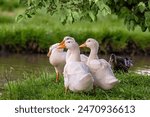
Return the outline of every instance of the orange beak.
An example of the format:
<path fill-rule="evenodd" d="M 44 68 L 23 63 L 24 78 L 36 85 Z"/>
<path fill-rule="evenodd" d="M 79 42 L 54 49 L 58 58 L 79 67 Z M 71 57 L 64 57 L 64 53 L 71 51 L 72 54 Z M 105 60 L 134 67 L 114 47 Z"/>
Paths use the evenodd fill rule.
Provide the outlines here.
<path fill-rule="evenodd" d="M 80 47 L 86 47 L 88 46 L 84 43 L 79 46 Z"/>
<path fill-rule="evenodd" d="M 63 41 L 58 45 L 58 49 L 62 49 L 66 48 L 65 43 L 65 41 Z"/>
<path fill-rule="evenodd" d="M 49 56 L 50 58 L 51 52 L 50 50 L 47 54 L 48 58 Z"/>
<path fill-rule="evenodd" d="M 63 45 L 65 43 L 64 39 L 59 45 Z"/>

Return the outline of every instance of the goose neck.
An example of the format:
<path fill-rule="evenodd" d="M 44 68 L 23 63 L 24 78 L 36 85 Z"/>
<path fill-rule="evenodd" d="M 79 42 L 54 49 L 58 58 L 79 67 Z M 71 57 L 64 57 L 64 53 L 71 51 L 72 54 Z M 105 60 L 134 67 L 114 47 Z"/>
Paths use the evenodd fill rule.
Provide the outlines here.
<path fill-rule="evenodd" d="M 80 56 L 80 52 L 79 47 L 75 47 L 77 48 L 69 49 L 68 51 L 68 55 L 69 61 L 81 61 Z"/>
<path fill-rule="evenodd" d="M 98 49 L 96 48 L 92 48 L 89 56 L 89 59 L 98 59 L 98 54 L 97 56 L 98 52 Z"/>

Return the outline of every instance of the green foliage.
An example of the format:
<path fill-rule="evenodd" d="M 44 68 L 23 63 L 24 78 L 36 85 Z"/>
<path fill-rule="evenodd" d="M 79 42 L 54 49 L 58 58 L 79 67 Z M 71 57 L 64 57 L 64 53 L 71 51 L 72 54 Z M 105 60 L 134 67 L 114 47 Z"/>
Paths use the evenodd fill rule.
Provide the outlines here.
<path fill-rule="evenodd" d="M 74 99 L 83 100 L 101 100 L 103 99 L 108 100 L 112 99 L 123 100 L 123 99 L 128 100 L 130 99 L 135 100 L 133 99 L 143 100 L 150 99 L 150 88 L 149 90 L 150 84 L 146 82 L 150 82 L 150 77 L 148 76 L 144 76 L 132 73 L 126 74 L 116 74 L 116 77 L 121 81 L 120 84 L 111 90 L 107 91 L 103 90 L 99 88 L 96 89 L 96 93 L 95 95 L 92 91 L 85 93 L 77 93 L 69 92 L 65 95 L 64 90 L 63 77 L 60 78 L 60 82 L 56 83 L 55 80 L 55 75 L 48 73 L 44 72 L 40 72 L 38 76 L 34 74 L 24 74 L 23 76 L 25 80 L 21 81 L 9 82 L 9 84 L 6 84 L 2 95 L 0 98 L 2 99 L 15 100 L 22 100 L 26 99 L 31 100 L 35 99 L 44 100 L 50 99 L 51 100 L 70 100 Z"/>
<path fill-rule="evenodd" d="M 128 30 L 134 30 L 136 26 L 140 26 L 142 30 L 143 31 L 147 31 L 145 30 L 149 29 L 149 25 L 147 25 L 149 21 L 147 20 L 148 18 L 146 14 L 145 16 L 145 13 L 150 11 L 150 6 L 149 8 L 150 2 L 150 0 L 144 1 L 146 0 L 113 0 L 107 4 L 109 6 L 113 13 L 114 13 L 124 18 L 124 21 L 127 26 Z"/>
<path fill-rule="evenodd" d="M 150 10 L 150 0 L 148 2 L 148 7 Z"/>
<path fill-rule="evenodd" d="M 56 14 L 59 16 L 60 20 L 63 24 L 70 23 L 72 23 L 76 21 L 83 20 L 87 19 L 91 21 L 96 21 L 97 19 L 97 14 L 100 12 L 104 15 L 110 14 L 111 12 L 110 8 L 107 6 L 105 1 L 103 0 L 64 0 L 66 1 L 62 0 L 20 0 L 20 3 L 24 4 L 28 7 L 27 8 L 25 11 L 24 16 L 30 18 L 33 16 L 31 15 L 35 15 L 38 9 L 42 9 L 43 7 L 47 9 L 47 12 L 51 14 L 51 15 Z"/>
<path fill-rule="evenodd" d="M 34 15 L 35 15 L 38 9 L 46 8 L 48 13 L 52 14 L 50 15 L 56 14 L 59 16 L 60 20 L 63 24 L 76 22 L 77 21 L 83 20 L 96 21 L 97 19 L 98 14 L 101 14 L 105 16 L 108 14 L 111 14 L 111 12 L 123 17 L 127 26 L 128 30 L 134 30 L 137 25 L 141 27 L 142 31 L 146 31 L 150 27 L 148 22 L 149 22 L 147 15 L 144 15 L 145 13 L 150 11 L 150 0 L 144 1 L 146 0 L 64 0 L 21 0 L 19 1 L 27 6 L 27 7 L 25 11 L 24 16 L 25 17 L 31 18 L 33 14 Z"/>
<path fill-rule="evenodd" d="M 19 14 L 16 18 L 16 21 L 20 22 L 23 18 L 24 16 L 20 14 L 20 16 Z"/>
<path fill-rule="evenodd" d="M 146 7 L 145 3 L 141 2 L 138 4 L 138 7 L 141 13 L 143 13 L 145 11 Z"/>
<path fill-rule="evenodd" d="M 145 14 L 145 24 L 148 28 L 150 31 L 150 11 L 146 11 L 148 12 L 145 12 L 144 16 Z"/>

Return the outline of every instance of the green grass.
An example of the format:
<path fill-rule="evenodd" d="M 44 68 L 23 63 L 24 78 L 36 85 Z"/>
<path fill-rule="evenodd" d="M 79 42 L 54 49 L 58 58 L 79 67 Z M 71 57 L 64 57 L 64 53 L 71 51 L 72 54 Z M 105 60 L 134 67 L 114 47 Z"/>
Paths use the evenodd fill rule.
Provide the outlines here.
<path fill-rule="evenodd" d="M 133 40 L 137 47 L 138 48 L 145 52 L 146 52 L 147 48 L 150 48 L 150 44 L 149 46 L 150 41 L 149 36 L 150 38 L 150 33 L 148 32 L 141 32 L 141 31 L 138 26 L 135 31 L 128 31 L 124 25 L 122 20 L 118 19 L 116 16 L 112 16 L 104 17 L 101 16 L 97 22 L 92 23 L 85 21 L 79 22 L 72 24 L 62 25 L 57 17 L 52 17 L 43 11 L 40 12 L 35 16 L 33 18 L 24 20 L 18 23 L 15 20 L 16 15 L 23 12 L 23 9 L 17 9 L 12 12 L 13 13 L 8 12 L 0 13 L 2 16 L 0 19 L 0 45 L 11 45 L 12 47 L 17 49 L 18 47 L 24 49 L 28 48 L 27 42 L 36 42 L 41 49 L 46 52 L 51 44 L 53 44 L 62 40 L 64 36 L 69 35 L 75 37 L 78 43 L 80 44 L 84 42 L 87 38 L 92 37 L 98 40 L 100 44 L 101 48 L 101 50 L 105 53 L 107 53 L 106 48 L 108 48 L 108 44 L 112 45 L 113 51 L 121 51 L 126 48 L 127 48 L 128 42 L 129 40 Z"/>
<path fill-rule="evenodd" d="M 5 10 L 12 11 L 19 7 L 20 6 L 24 6 L 19 4 L 19 0 L 0 0 L 0 9 Z"/>
<path fill-rule="evenodd" d="M 61 78 L 60 82 L 56 83 L 55 80 L 55 75 L 43 72 L 39 74 L 41 75 L 27 74 L 23 77 L 27 80 L 20 81 L 16 81 L 7 83 L 4 88 L 3 95 L 2 93 L 1 99 L 20 100 L 26 99 L 31 100 L 36 100 L 34 99 L 41 100 L 131 100 L 129 99 L 136 100 L 143 100 L 150 99 L 150 76 L 144 76 L 132 73 L 124 74 L 116 74 L 116 77 L 121 81 L 119 85 L 117 85 L 114 89 L 107 91 L 98 88 L 96 89 L 96 93 L 95 95 L 92 91 L 85 93 L 78 93 L 68 92 L 66 95 L 64 92 L 63 78 Z"/>

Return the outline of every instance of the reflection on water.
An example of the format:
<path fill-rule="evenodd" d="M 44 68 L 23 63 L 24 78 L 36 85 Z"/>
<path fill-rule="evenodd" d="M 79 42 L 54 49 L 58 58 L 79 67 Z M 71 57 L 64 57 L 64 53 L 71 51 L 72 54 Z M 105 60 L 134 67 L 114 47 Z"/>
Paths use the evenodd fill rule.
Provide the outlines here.
<path fill-rule="evenodd" d="M 54 70 L 53 68 L 49 63 L 48 57 L 45 55 L 18 55 L 14 54 L 16 55 L 2 56 L 0 58 L 0 88 L 2 87 L 5 82 L 7 82 L 7 80 L 11 80 L 22 79 L 24 78 L 24 74 L 27 73 L 37 74 L 37 75 L 42 71 L 53 72 Z"/>
<path fill-rule="evenodd" d="M 130 69 L 133 71 L 138 74 L 146 75 L 150 75 L 150 55 L 149 57 L 141 56 L 136 56 L 133 58 L 134 66 Z"/>
<path fill-rule="evenodd" d="M 49 63 L 48 57 L 45 55 L 18 55 L 14 54 L 16 55 L 2 56 L 0 58 L 0 88 L 7 80 L 22 79 L 25 72 L 26 73 L 32 73 L 37 74 L 41 72 L 41 71 L 54 72 L 54 69 Z M 129 70 L 134 71 L 139 74 L 145 74 L 150 75 L 150 57 L 136 56 L 132 58 L 134 66 Z M 102 58 L 106 58 L 107 61 L 108 59 L 108 57 L 103 57 L 102 55 Z M 6 79 L 7 75 L 9 75 L 9 79 Z"/>
<path fill-rule="evenodd" d="M 135 72 L 135 73 L 145 75 L 150 75 L 150 69 L 140 69 L 136 71 Z"/>

